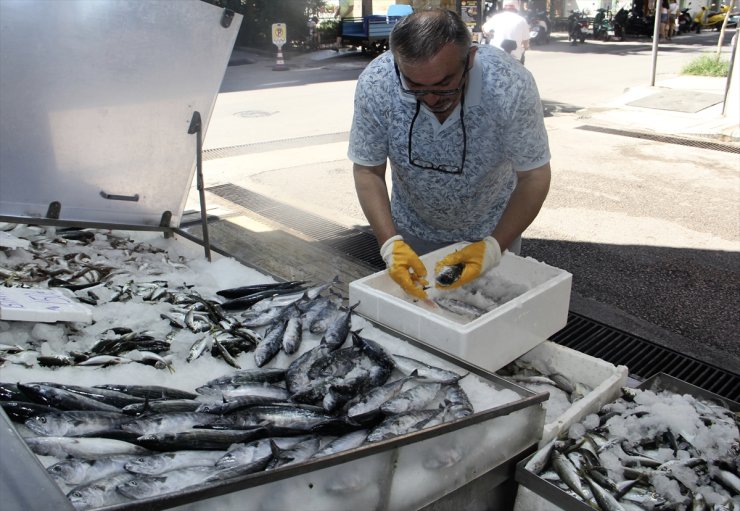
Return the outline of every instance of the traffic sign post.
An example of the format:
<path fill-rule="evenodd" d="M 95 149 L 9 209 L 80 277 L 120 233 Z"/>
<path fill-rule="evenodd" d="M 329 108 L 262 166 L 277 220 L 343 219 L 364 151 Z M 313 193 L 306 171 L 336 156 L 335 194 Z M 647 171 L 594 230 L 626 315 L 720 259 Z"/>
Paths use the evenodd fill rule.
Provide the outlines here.
<path fill-rule="evenodd" d="M 276 65 L 272 69 L 278 71 L 286 70 L 289 68 L 284 63 L 282 51 L 282 47 L 287 40 L 287 29 L 285 23 L 276 23 L 272 25 L 272 41 L 278 48 Z"/>

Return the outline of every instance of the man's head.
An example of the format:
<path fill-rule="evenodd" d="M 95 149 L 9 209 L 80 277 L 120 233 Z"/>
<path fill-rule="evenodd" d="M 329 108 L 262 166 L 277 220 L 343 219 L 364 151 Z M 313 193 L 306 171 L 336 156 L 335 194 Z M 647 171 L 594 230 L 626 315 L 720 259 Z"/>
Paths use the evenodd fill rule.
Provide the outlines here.
<path fill-rule="evenodd" d="M 460 101 L 466 82 L 467 71 L 473 63 L 476 47 L 471 47 L 471 35 L 466 25 L 456 13 L 445 9 L 430 9 L 408 15 L 396 24 L 390 36 L 390 45 L 399 74 L 400 86 L 408 91 L 430 91 L 416 97 L 432 112 L 440 114 L 451 111 Z M 439 90 L 443 94 L 434 94 Z"/>
<path fill-rule="evenodd" d="M 465 60 L 465 56 L 472 43 L 470 32 L 458 14 L 446 9 L 430 9 L 416 12 L 405 17 L 396 23 L 389 38 L 390 49 L 397 63 L 411 64 L 427 62 L 451 42 L 459 47 L 461 59 Z"/>
<path fill-rule="evenodd" d="M 502 6 L 503 10 L 514 11 L 518 11 L 518 6 L 516 0 L 504 0 Z"/>

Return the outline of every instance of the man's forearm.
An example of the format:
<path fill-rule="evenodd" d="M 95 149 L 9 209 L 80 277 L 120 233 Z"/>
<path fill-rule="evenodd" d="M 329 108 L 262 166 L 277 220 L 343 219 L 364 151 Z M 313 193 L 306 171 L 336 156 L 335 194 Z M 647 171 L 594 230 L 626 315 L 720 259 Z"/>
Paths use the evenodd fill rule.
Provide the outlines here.
<path fill-rule="evenodd" d="M 385 165 L 374 167 L 369 167 L 353 164 L 353 170 L 355 186 L 360 205 L 380 245 L 396 234 L 395 226 L 392 221 L 388 191 L 385 181 Z"/>
<path fill-rule="evenodd" d="M 525 172 L 518 172 L 518 183 L 500 220 L 492 234 L 499 244 L 502 250 L 506 249 L 517 237 L 521 235 L 537 216 L 549 191 L 550 179 L 550 167 L 549 163 L 541 167 Z"/>

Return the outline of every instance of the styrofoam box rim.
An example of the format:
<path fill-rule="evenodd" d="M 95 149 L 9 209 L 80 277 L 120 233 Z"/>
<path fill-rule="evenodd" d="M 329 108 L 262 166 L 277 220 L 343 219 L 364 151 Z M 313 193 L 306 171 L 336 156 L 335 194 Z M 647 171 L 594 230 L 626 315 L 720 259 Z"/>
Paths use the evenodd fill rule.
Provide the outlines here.
<path fill-rule="evenodd" d="M 595 413 L 605 404 L 614 400 L 617 396 L 621 388 L 625 385 L 628 374 L 628 368 L 622 365 L 616 366 L 606 361 L 577 351 L 550 341 L 545 341 L 521 357 L 526 360 L 531 360 L 535 358 L 543 358 L 550 361 L 550 367 L 569 379 L 573 378 L 593 388 L 590 392 L 553 421 L 544 425 L 540 446 L 542 446 L 591 413 Z M 572 368 L 579 372 L 578 376 L 574 378 Z"/>
<path fill-rule="evenodd" d="M 453 323 L 441 316 L 427 315 L 424 320 L 433 323 L 443 328 L 453 329 L 463 334 L 469 333 L 477 328 L 483 323 L 489 321 L 494 317 L 501 315 L 518 308 L 529 299 L 534 296 L 559 285 L 566 281 L 572 281 L 572 274 L 566 271 L 536 260 L 530 257 L 521 257 L 507 251 L 502 255 L 502 264 L 505 260 L 516 261 L 520 264 L 529 265 L 553 271 L 553 277 L 529 289 L 524 293 L 501 305 L 481 316 L 464 324 Z M 351 296 L 353 291 L 361 293 L 369 293 L 382 292 L 387 300 L 395 306 L 415 315 L 420 311 L 418 306 L 406 300 L 379 290 L 369 285 L 372 281 L 386 276 L 386 270 L 382 270 L 373 274 L 354 281 L 349 284 L 349 289 Z M 467 244 L 462 242 L 426 254 L 420 257 L 427 268 L 433 268 L 435 263 L 445 255 Z M 376 320 L 381 319 L 377 313 L 373 314 L 361 305 L 357 310 Z"/>

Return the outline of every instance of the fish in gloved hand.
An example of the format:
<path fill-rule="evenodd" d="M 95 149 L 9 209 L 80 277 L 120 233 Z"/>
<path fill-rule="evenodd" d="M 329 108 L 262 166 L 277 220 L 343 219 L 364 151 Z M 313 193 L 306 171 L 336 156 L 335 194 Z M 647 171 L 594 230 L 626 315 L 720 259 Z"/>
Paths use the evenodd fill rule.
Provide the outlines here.
<path fill-rule="evenodd" d="M 464 247 L 449 254 L 435 264 L 436 283 L 435 287 L 443 289 L 454 289 L 469 283 L 499 264 L 502 256 L 500 246 L 493 236 L 488 236 L 482 240 L 468 244 Z"/>

